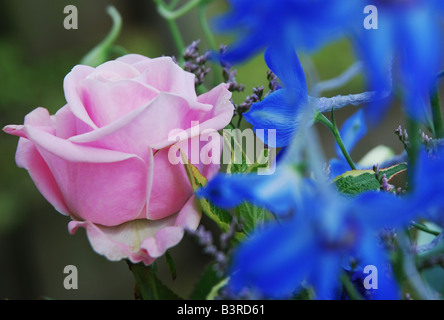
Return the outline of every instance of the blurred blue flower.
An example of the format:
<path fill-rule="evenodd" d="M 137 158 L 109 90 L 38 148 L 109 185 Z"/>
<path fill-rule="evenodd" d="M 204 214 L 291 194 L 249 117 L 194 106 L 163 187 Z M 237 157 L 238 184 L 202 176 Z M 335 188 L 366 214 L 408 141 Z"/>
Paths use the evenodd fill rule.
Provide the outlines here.
<path fill-rule="evenodd" d="M 383 192 L 365 192 L 353 198 L 343 196 L 331 186 L 316 184 L 312 179 L 301 179 L 295 166 L 285 163 L 278 166 L 274 175 L 262 176 L 252 174 L 220 175 L 209 181 L 208 185 L 198 191 L 198 197 L 205 197 L 215 204 L 224 208 L 232 208 L 246 201 L 265 207 L 278 216 L 279 222 L 268 222 L 240 245 L 234 255 L 230 278 L 230 289 L 237 293 L 248 287 L 270 298 L 287 298 L 297 293 L 303 283 L 314 286 L 317 299 L 333 299 L 337 297 L 340 286 L 339 277 L 344 270 L 345 262 L 352 258 L 358 261 L 360 266 L 373 265 L 378 269 L 378 289 L 371 293 L 374 299 L 398 299 L 398 290 L 392 275 L 386 252 L 378 237 L 378 232 L 384 228 L 394 228 L 407 225 L 414 217 L 415 210 L 407 210 L 407 202 L 404 198 Z"/>
<path fill-rule="evenodd" d="M 297 212 L 288 220 L 280 221 L 280 223 L 270 223 L 240 245 L 234 256 L 230 284 L 230 288 L 236 292 L 248 287 L 268 297 L 277 299 L 288 298 L 298 293 L 303 284 L 311 286 L 315 289 L 317 299 L 337 299 L 340 286 L 340 275 L 344 272 L 343 263 L 352 258 L 357 260 L 362 268 L 368 265 L 376 266 L 378 273 L 378 289 L 371 290 L 373 299 L 399 299 L 398 288 L 392 274 L 390 265 L 386 251 L 378 239 L 377 232 L 386 226 L 397 227 L 407 224 L 411 218 L 406 212 L 403 200 L 389 193 L 375 192 L 366 192 L 354 199 L 346 198 L 333 192 L 326 195 L 308 195 L 300 200 Z"/>
<path fill-rule="evenodd" d="M 244 114 L 244 118 L 252 125 L 254 130 L 263 129 L 265 134 L 263 142 L 271 147 L 282 147 L 287 146 L 297 128 L 297 115 L 303 107 L 307 106 L 308 96 L 305 75 L 299 60 L 292 46 L 287 43 L 276 43 L 267 49 L 265 55 L 265 60 L 268 66 L 279 79 L 282 83 L 281 88 L 275 91 L 259 102 L 252 104 L 249 111 Z M 276 130 L 276 141 L 268 138 L 269 129 Z"/>
<path fill-rule="evenodd" d="M 215 25 L 217 30 L 223 32 L 236 32 L 238 39 L 221 59 L 235 63 L 246 60 L 275 42 L 285 42 L 298 49 L 314 50 L 325 44 L 342 36 L 353 21 L 363 17 L 355 13 L 362 13 L 362 9 L 359 5 L 359 1 L 347 1 L 346 6 L 342 0 L 229 0 L 230 11 L 216 20 Z"/>
<path fill-rule="evenodd" d="M 370 29 L 358 28 L 354 38 L 359 54 L 367 66 L 366 74 L 371 89 L 380 92 L 386 91 L 390 84 L 389 70 L 393 67 L 393 73 L 400 81 L 404 89 L 406 110 L 411 117 L 423 121 L 427 119 L 427 105 L 423 98 L 427 96 L 439 70 L 442 60 L 442 16 L 444 8 L 442 0 L 388 1 L 377 0 L 373 1 L 362 1 L 363 5 L 372 4 L 378 8 L 378 29 Z M 387 103 L 378 102 L 371 105 L 368 111 L 371 122 L 379 121 L 387 110 Z"/>
<path fill-rule="evenodd" d="M 415 187 L 410 193 L 407 198 L 409 202 L 410 210 L 414 211 L 421 215 L 421 218 L 431 221 L 444 228 L 444 183 L 444 148 L 441 141 L 438 141 L 438 146 L 432 150 L 429 151 L 424 148 L 420 150 L 416 164 L 408 170 L 414 170 L 413 179 L 415 183 Z"/>
<path fill-rule="evenodd" d="M 442 16 L 444 9 L 443 0 L 409 0 L 405 1 L 367 0 L 342 1 L 338 0 L 259 0 L 252 2 L 248 0 L 230 0 L 231 10 L 215 22 L 220 31 L 237 31 L 238 39 L 220 59 L 232 62 L 244 61 L 268 47 L 283 43 L 298 50 L 313 50 L 344 35 L 349 35 L 359 56 L 365 63 L 368 86 L 371 91 L 378 93 L 379 97 L 366 108 L 370 123 L 377 124 L 387 112 L 390 100 L 385 98 L 391 96 L 393 77 L 402 87 L 406 113 L 419 121 L 426 121 L 429 116 L 428 94 L 441 67 L 442 59 Z M 368 4 L 377 7 L 378 19 L 377 29 L 366 29 L 363 23 L 368 14 L 363 11 Z M 293 68 L 292 60 L 280 59 L 281 69 Z M 266 102 L 273 106 L 281 103 L 281 94 Z"/>
<path fill-rule="evenodd" d="M 264 207 L 276 214 L 281 215 L 286 215 L 294 211 L 297 204 L 296 199 L 299 199 L 300 189 L 299 176 L 295 169 L 290 166 L 278 165 L 276 171 L 270 175 L 259 175 L 255 173 L 249 174 L 220 174 L 213 178 L 209 182 L 205 187 L 198 190 L 196 195 L 209 200 L 217 206 L 225 209 L 229 209 L 237 206 L 246 201 L 256 205 Z"/>

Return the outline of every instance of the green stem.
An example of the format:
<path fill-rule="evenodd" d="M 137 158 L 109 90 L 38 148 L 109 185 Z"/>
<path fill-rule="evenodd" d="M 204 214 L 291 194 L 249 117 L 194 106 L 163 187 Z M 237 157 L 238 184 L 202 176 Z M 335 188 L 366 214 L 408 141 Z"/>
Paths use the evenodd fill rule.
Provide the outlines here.
<path fill-rule="evenodd" d="M 168 26 L 173 37 L 173 40 L 178 51 L 179 52 L 179 56 L 178 61 L 180 65 L 184 65 L 184 60 L 183 56 L 185 52 L 186 48 L 181 34 L 177 24 L 175 20 L 166 19 Z"/>
<path fill-rule="evenodd" d="M 80 64 L 96 67 L 104 62 L 108 59 L 109 50 L 111 49 L 113 44 L 118 37 L 120 33 L 122 26 L 122 18 L 120 14 L 114 6 L 108 6 L 106 10 L 111 17 L 113 22 L 112 28 L 109 33 L 104 40 L 103 40 L 96 46 L 81 60 Z"/>
<path fill-rule="evenodd" d="M 166 6 L 169 10 L 174 10 L 175 6 L 176 7 L 180 0 L 174 0 Z"/>
<path fill-rule="evenodd" d="M 202 2 L 202 0 L 192 0 L 178 9 L 173 11 L 169 10 L 167 6 L 160 0 L 154 0 L 158 5 L 158 10 L 161 16 L 167 20 L 175 20 L 181 17 L 189 12 Z"/>
<path fill-rule="evenodd" d="M 419 135 L 419 131 L 420 127 L 418 122 L 414 119 L 408 118 L 408 128 L 409 146 L 407 150 L 409 161 L 408 180 L 409 178 L 409 190 L 412 191 L 415 186 L 414 175 L 417 157 L 420 147 Z"/>
<path fill-rule="evenodd" d="M 439 139 L 444 137 L 444 130 L 442 113 L 441 109 L 440 104 L 439 94 L 437 85 L 435 85 L 432 89 L 431 91 L 430 98 L 433 120 L 435 134 L 435 138 Z"/>
<path fill-rule="evenodd" d="M 419 230 L 420 230 L 427 233 L 437 236 L 441 233 L 440 232 L 429 229 L 428 227 L 422 224 L 413 222 L 412 225 L 413 226 Z"/>
<path fill-rule="evenodd" d="M 179 53 L 178 63 L 183 66 L 184 61 L 183 57 L 186 47 L 179 29 L 177 24 L 175 20 L 187 12 L 185 12 L 180 15 L 174 14 L 170 14 L 172 13 L 168 8 L 166 4 L 161 0 L 152 0 L 156 3 L 159 14 L 165 19 L 172 35 L 175 45 Z M 198 1 L 194 0 L 191 2 L 196 2 L 196 6 L 201 0 Z M 178 11 L 183 12 L 183 7 L 182 8 L 175 11 L 174 12 Z M 184 7 L 186 7 L 191 3 L 187 3 Z"/>
<path fill-rule="evenodd" d="M 218 50 L 215 39 L 212 32 L 210 28 L 206 17 L 206 13 L 209 2 L 204 1 L 200 4 L 198 12 L 200 25 L 208 42 L 210 49 L 214 51 Z M 221 65 L 215 63 L 213 66 L 214 81 L 215 86 L 223 82 Z"/>
<path fill-rule="evenodd" d="M 332 122 L 326 118 L 323 114 L 318 112 L 315 116 L 315 120 L 323 124 L 330 130 L 333 135 L 345 158 L 350 166 L 352 170 L 356 170 L 356 167 L 343 142 L 335 122 L 334 120 L 333 111 L 332 112 Z"/>
<path fill-rule="evenodd" d="M 216 42 L 209 26 L 206 17 L 206 11 L 208 6 L 208 2 L 203 2 L 199 7 L 198 13 L 199 17 L 199 21 L 210 47 L 210 49 L 215 50 L 213 51 L 217 50 Z"/>
<path fill-rule="evenodd" d="M 343 273 L 342 272 L 340 279 L 347 292 L 348 293 L 351 300 L 363 300 L 363 298 L 362 297 L 353 284 L 347 274 Z"/>

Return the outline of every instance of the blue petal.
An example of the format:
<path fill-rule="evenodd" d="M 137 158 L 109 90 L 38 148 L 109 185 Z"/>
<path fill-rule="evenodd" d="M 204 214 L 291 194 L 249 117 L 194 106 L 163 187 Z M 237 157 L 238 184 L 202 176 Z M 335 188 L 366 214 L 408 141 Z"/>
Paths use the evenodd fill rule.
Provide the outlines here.
<path fill-rule="evenodd" d="M 377 273 L 378 289 L 369 289 L 372 293 L 373 298 L 377 300 L 396 300 L 400 298 L 400 293 L 399 288 L 395 280 L 391 267 L 390 262 L 385 251 L 378 243 L 373 233 L 365 235 L 360 247 L 361 265 L 364 269 L 368 264 L 377 267 Z"/>
<path fill-rule="evenodd" d="M 314 266 L 312 266 L 311 283 L 315 287 L 316 297 L 319 300 L 330 300 L 335 298 L 336 292 L 340 287 L 339 276 L 341 269 L 341 260 L 339 252 L 325 252 L 319 256 L 318 260 Z"/>
<path fill-rule="evenodd" d="M 338 159 L 334 158 L 329 161 L 330 169 L 330 174 L 328 178 L 333 179 L 341 175 L 346 172 L 351 170 L 351 168 L 347 161 L 343 159 Z"/>
<path fill-rule="evenodd" d="M 395 228 L 407 226 L 417 213 L 408 201 L 407 198 L 397 196 L 391 193 L 375 191 L 366 191 L 357 196 L 354 201 L 354 207 L 359 208 L 358 214 L 362 224 L 376 232 L 381 229 L 386 227 Z"/>
<path fill-rule="evenodd" d="M 230 175 L 224 174 L 220 174 L 214 178 L 204 187 L 198 190 L 196 194 L 199 197 L 205 198 L 217 206 L 223 208 L 228 209 L 236 207 L 245 201 L 268 209 L 272 212 L 279 215 L 286 215 L 294 210 L 296 198 L 296 193 L 303 189 L 299 186 L 296 172 L 289 166 L 282 166 L 277 168 L 275 172 L 269 175 L 258 175 L 257 173 L 245 174 L 234 174 Z"/>
<path fill-rule="evenodd" d="M 301 98 L 295 98 L 298 100 L 307 98 L 307 87 L 305 75 L 298 57 L 292 45 L 287 42 L 278 41 L 269 47 L 268 48 L 265 53 L 265 60 L 268 66 L 278 77 L 283 83 L 286 88 L 290 89 L 290 91 Z"/>
<path fill-rule="evenodd" d="M 365 64 L 368 86 L 370 91 L 374 91 L 383 96 L 391 86 L 391 62 L 394 55 L 395 43 L 393 38 L 394 28 L 391 17 L 386 16 L 384 12 L 379 11 L 379 29 L 366 30 L 362 27 L 362 34 L 358 35 L 354 42 L 357 51 L 360 55 Z M 390 99 L 382 99 L 369 104 L 365 109 L 366 114 L 368 119 L 372 125 L 376 125 L 382 120 L 386 113 L 389 105 Z"/>
<path fill-rule="evenodd" d="M 264 130 L 264 143 L 271 147 L 284 147 L 288 145 L 294 133 L 298 127 L 296 116 L 301 108 L 306 105 L 306 100 L 302 97 L 298 100 L 289 100 L 288 97 L 292 95 L 286 88 L 274 92 L 261 101 L 253 104 L 248 112 L 244 113 L 244 117 L 246 121 L 253 125 L 255 132 L 259 129 Z M 276 139 L 269 139 L 269 130 L 274 130 Z"/>
<path fill-rule="evenodd" d="M 396 36 L 400 50 L 401 58 L 401 74 L 408 96 L 405 98 L 408 115 L 419 121 L 423 122 L 427 119 L 428 111 L 421 97 L 427 97 L 431 86 L 436 80 L 436 75 L 440 70 L 440 66 L 442 59 L 442 38 L 441 19 L 434 10 L 433 6 L 423 5 L 414 10 L 410 10 L 400 18 Z"/>
<path fill-rule="evenodd" d="M 366 135 L 367 131 L 367 127 L 366 125 L 364 111 L 361 109 L 345 121 L 341 128 L 340 133 L 343 142 L 345 147 L 349 153 L 352 151 L 356 144 L 358 142 Z M 344 157 L 337 143 L 335 146 L 335 150 L 338 157 L 343 158 Z"/>
<path fill-rule="evenodd" d="M 230 285 L 235 291 L 239 291 L 246 286 L 251 286 L 266 296 L 272 298 L 287 298 L 299 289 L 301 283 L 310 270 L 312 264 L 312 260 L 316 255 L 315 251 L 310 245 L 314 240 L 304 227 L 298 223 L 290 222 L 283 225 L 276 224 L 270 225 L 254 235 L 240 245 L 234 255 Z"/>

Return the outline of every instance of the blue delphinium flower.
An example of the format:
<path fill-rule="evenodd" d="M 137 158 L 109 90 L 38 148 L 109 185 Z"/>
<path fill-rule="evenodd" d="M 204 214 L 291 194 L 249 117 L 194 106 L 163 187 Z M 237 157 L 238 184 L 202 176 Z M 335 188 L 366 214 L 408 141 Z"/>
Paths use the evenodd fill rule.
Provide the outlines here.
<path fill-rule="evenodd" d="M 259 102 L 252 104 L 249 111 L 244 114 L 244 118 L 252 125 L 254 130 L 263 129 L 265 134 L 264 138 L 264 142 L 271 147 L 282 147 L 287 146 L 298 127 L 297 120 L 297 116 L 303 107 L 308 107 L 308 96 L 305 75 L 301 65 L 293 47 L 287 43 L 275 43 L 267 49 L 265 56 L 265 60 L 268 66 L 274 74 L 278 76 L 281 83 L 281 88 L 275 91 Z M 276 130 L 276 142 L 268 138 L 269 129 Z"/>
<path fill-rule="evenodd" d="M 287 298 L 297 293 L 303 283 L 314 287 L 317 299 L 332 299 L 337 297 L 337 291 L 340 286 L 339 278 L 343 269 L 343 263 L 352 257 L 356 259 L 362 267 L 369 265 L 375 266 L 379 272 L 378 281 L 378 289 L 374 291 L 373 297 L 377 299 L 398 299 L 398 290 L 391 273 L 386 253 L 377 236 L 377 232 L 384 227 L 398 227 L 406 224 L 413 218 L 406 213 L 403 199 L 388 193 L 378 192 L 366 192 L 353 199 L 344 197 L 332 189 L 327 188 L 315 189 L 311 184 L 306 188 L 300 183 L 298 197 L 281 197 L 277 192 L 271 193 L 267 197 L 260 199 L 260 202 L 271 203 L 281 202 L 280 207 L 294 208 L 290 217 L 282 217 L 279 223 L 268 223 L 240 245 L 234 256 L 231 272 L 230 288 L 236 292 L 245 287 L 249 287 L 271 298 Z M 231 195 L 231 202 L 225 202 L 225 206 L 235 205 L 234 197 L 243 199 L 260 196 L 257 190 L 245 197 L 251 191 L 252 185 L 248 179 L 240 180 L 235 179 L 237 188 L 244 190 Z M 222 180 L 212 180 L 207 187 L 211 190 L 223 190 L 227 188 L 230 179 L 229 175 Z M 266 176 L 267 184 L 272 185 L 271 178 L 282 182 L 279 187 L 282 193 L 287 195 L 294 186 L 287 185 L 287 190 L 281 176 Z M 210 200 L 214 200 L 211 191 L 207 193 Z M 314 190 L 325 190 L 318 193 Z"/>
<path fill-rule="evenodd" d="M 365 0 L 345 1 L 323 0 L 260 0 L 253 2 L 246 0 L 231 0 L 231 11 L 220 19 L 218 24 L 220 29 L 228 31 L 237 30 L 240 37 L 221 59 L 233 62 L 244 61 L 261 50 L 280 43 L 284 43 L 298 50 L 318 48 L 324 44 L 335 39 L 340 35 L 349 35 L 360 59 L 364 60 L 369 89 L 377 94 L 376 102 L 370 104 L 366 110 L 370 123 L 377 124 L 387 111 L 390 99 L 386 99 L 391 92 L 393 80 L 403 88 L 405 110 L 409 116 L 420 121 L 426 121 L 429 116 L 427 97 L 442 63 L 442 16 L 444 8 L 441 0 L 408 0 L 404 1 L 384 0 Z M 378 11 L 377 29 L 366 29 L 363 22 L 367 17 L 363 9 L 368 5 L 374 5 Z M 277 62 L 283 65 L 281 69 L 297 68 L 292 59 L 288 61 L 282 56 Z M 275 98 L 274 105 L 279 101 Z"/>
<path fill-rule="evenodd" d="M 409 202 L 410 210 L 418 212 L 421 216 L 421 218 L 431 221 L 444 228 L 444 183 L 444 148 L 440 140 L 437 147 L 429 151 L 424 148 L 419 152 L 417 161 L 414 167 L 408 170 L 414 170 L 413 179 L 415 181 L 415 185 L 413 189 L 409 194 L 407 198 Z"/>
<path fill-rule="evenodd" d="M 235 32 L 239 37 L 232 47 L 224 54 L 223 59 L 234 63 L 244 61 L 276 41 L 288 43 L 299 49 L 314 50 L 325 44 L 342 36 L 349 25 L 358 17 L 357 13 L 362 13 L 362 9 L 356 1 L 347 1 L 346 6 L 342 0 L 258 0 L 254 1 L 246 0 L 229 0 L 230 9 L 228 13 L 216 20 L 216 29 L 225 32 Z"/>
<path fill-rule="evenodd" d="M 378 29 L 371 29 L 367 30 L 361 27 L 357 31 L 354 40 L 361 57 L 367 66 L 366 74 L 371 88 L 379 92 L 386 90 L 389 79 L 389 70 L 393 64 L 393 74 L 402 84 L 404 91 L 406 110 L 409 115 L 417 120 L 424 121 L 427 116 L 424 98 L 428 96 L 431 87 L 439 71 L 442 60 L 442 15 L 444 11 L 443 1 L 437 0 L 422 0 L 390 1 L 377 0 L 373 1 L 362 1 L 363 5 L 368 4 L 375 5 L 378 10 Z M 386 110 L 386 104 L 373 104 L 368 113 L 372 121 L 379 120 Z"/>
<path fill-rule="evenodd" d="M 296 201 L 300 196 L 300 178 L 295 169 L 290 166 L 278 165 L 276 171 L 270 175 L 244 174 L 219 174 L 211 180 L 205 188 L 202 188 L 197 191 L 197 196 L 209 199 L 212 203 L 221 208 L 228 209 L 235 207 L 246 201 L 266 208 L 276 214 L 284 216 L 294 211 L 298 203 Z"/>

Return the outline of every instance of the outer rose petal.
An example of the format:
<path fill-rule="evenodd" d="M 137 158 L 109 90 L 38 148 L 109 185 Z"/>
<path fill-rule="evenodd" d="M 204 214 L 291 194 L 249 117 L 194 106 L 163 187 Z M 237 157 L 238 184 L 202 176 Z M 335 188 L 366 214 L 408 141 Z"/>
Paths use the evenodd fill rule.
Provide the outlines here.
<path fill-rule="evenodd" d="M 35 128 L 25 126 L 26 135 L 34 144 L 39 153 L 45 161 L 56 180 L 71 214 L 82 219 L 109 226 L 120 224 L 138 217 L 146 203 L 148 174 L 147 173 L 147 163 L 136 156 L 108 150 L 79 146 Z"/>
<path fill-rule="evenodd" d="M 184 228 L 195 230 L 200 222 L 201 214 L 193 197 L 191 197 L 179 213 L 158 221 L 142 220 L 134 220 L 115 227 L 107 227 L 94 224 L 88 221 L 71 221 L 68 225 L 69 232 L 74 235 L 79 227 L 84 227 L 90 242 L 94 250 L 112 261 L 116 261 L 128 258 L 131 262 L 136 263 L 142 262 L 146 265 L 150 265 L 155 259 L 165 253 L 166 250 L 178 244 L 182 239 L 184 232 Z"/>
<path fill-rule="evenodd" d="M 16 162 L 18 167 L 26 169 L 29 173 L 37 188 L 40 192 L 54 207 L 57 211 L 65 215 L 69 214 L 69 210 L 65 202 L 60 189 L 53 175 L 48 166 L 37 150 L 32 142 L 25 138 L 20 138 L 16 154 Z"/>

